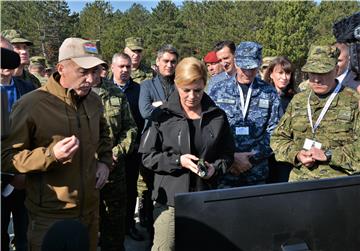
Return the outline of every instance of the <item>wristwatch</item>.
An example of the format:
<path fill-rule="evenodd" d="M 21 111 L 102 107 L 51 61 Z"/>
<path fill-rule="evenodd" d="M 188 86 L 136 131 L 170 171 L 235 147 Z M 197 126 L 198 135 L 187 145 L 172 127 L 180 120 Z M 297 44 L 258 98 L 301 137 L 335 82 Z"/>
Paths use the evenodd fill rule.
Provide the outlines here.
<path fill-rule="evenodd" d="M 332 155 L 332 151 L 329 149 L 328 149 L 324 151 L 324 153 L 326 157 L 326 161 L 329 162 L 331 161 Z"/>

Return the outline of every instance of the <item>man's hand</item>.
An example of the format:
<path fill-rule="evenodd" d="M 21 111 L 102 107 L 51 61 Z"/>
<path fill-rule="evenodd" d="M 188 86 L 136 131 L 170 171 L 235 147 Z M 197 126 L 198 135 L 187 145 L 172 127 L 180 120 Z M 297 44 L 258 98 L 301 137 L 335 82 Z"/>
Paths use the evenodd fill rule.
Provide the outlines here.
<path fill-rule="evenodd" d="M 309 152 L 310 152 L 311 156 L 312 156 L 313 160 L 320 161 L 326 161 L 327 159 L 327 158 L 323 150 L 313 147 L 312 147 Z"/>
<path fill-rule="evenodd" d="M 315 161 L 315 159 L 313 159 L 311 151 L 302 150 L 296 155 L 297 160 L 307 167 L 312 167 L 314 165 Z"/>
<path fill-rule="evenodd" d="M 106 164 L 105 164 L 101 162 L 97 162 L 97 166 L 96 177 L 97 178 L 96 185 L 96 189 L 100 189 L 105 185 L 109 175 L 110 170 L 109 169 Z"/>
<path fill-rule="evenodd" d="M 62 163 L 66 161 L 71 159 L 79 148 L 79 141 L 74 135 L 70 137 L 67 137 L 56 143 L 53 147 L 53 152 L 57 160 Z"/>
<path fill-rule="evenodd" d="M 249 157 L 253 156 L 255 154 L 252 152 L 236 152 L 238 153 L 234 153 L 234 162 L 232 166 L 230 167 L 230 171 L 233 175 L 237 176 L 249 170 L 252 166 L 252 165 L 249 161 Z"/>

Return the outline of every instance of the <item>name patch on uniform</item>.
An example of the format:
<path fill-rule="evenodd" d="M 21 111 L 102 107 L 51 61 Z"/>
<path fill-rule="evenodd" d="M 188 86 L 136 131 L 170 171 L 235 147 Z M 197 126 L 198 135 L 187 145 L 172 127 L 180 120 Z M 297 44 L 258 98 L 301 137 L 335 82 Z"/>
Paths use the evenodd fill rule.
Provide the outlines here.
<path fill-rule="evenodd" d="M 338 119 L 349 121 L 351 120 L 351 111 L 349 110 L 340 110 L 337 117 L 338 117 Z"/>
<path fill-rule="evenodd" d="M 249 135 L 249 127 L 236 127 L 236 135 Z"/>
<path fill-rule="evenodd" d="M 219 98 L 217 99 L 217 103 L 233 104 L 234 104 L 237 102 L 233 99 Z"/>
<path fill-rule="evenodd" d="M 322 144 L 316 141 L 306 138 L 303 146 L 303 149 L 308 150 L 309 150 L 313 147 L 318 148 L 316 149 L 321 149 Z"/>
<path fill-rule="evenodd" d="M 110 101 L 111 105 L 116 106 L 120 106 L 120 102 L 119 98 L 111 98 Z"/>
<path fill-rule="evenodd" d="M 269 108 L 269 100 L 265 99 L 260 99 L 259 102 L 259 107 L 262 108 L 267 108 L 265 109 Z"/>

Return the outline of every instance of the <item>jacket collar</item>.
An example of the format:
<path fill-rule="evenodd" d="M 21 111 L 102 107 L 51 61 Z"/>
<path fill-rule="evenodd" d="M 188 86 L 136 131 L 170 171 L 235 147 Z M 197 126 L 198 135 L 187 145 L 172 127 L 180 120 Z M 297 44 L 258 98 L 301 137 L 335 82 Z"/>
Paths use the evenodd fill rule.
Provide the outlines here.
<path fill-rule="evenodd" d="M 185 114 L 181 107 L 180 99 L 179 94 L 176 88 L 175 88 L 174 92 L 170 95 L 168 100 L 165 104 L 160 107 L 163 108 L 163 109 L 182 117 L 185 117 Z M 213 100 L 204 92 L 203 95 L 201 102 L 202 112 L 202 116 L 207 113 L 211 112 L 218 109 L 215 104 Z"/>
<path fill-rule="evenodd" d="M 63 87 L 60 83 L 60 75 L 58 72 L 54 72 L 48 80 L 46 84 L 42 87 L 40 89 L 48 92 L 62 100 L 67 104 L 73 107 L 76 107 L 77 102 L 73 90 L 70 90 Z"/>

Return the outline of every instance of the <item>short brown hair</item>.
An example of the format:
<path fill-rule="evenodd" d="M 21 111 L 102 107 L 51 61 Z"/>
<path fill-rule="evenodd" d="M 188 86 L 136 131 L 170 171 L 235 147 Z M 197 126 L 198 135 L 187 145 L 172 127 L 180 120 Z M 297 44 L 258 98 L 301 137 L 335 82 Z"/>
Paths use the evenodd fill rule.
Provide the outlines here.
<path fill-rule="evenodd" d="M 178 86 L 182 86 L 190 84 L 197 80 L 201 79 L 205 82 L 203 83 L 206 84 L 207 78 L 207 72 L 205 64 L 199 60 L 194 57 L 186 57 L 180 61 L 175 70 L 175 84 Z"/>
<path fill-rule="evenodd" d="M 293 65 L 289 59 L 287 57 L 283 56 L 279 56 L 270 62 L 268 68 L 267 68 L 264 76 L 264 80 L 274 86 L 273 80 L 272 80 L 270 76 L 274 69 L 279 64 L 286 73 L 290 73 L 291 75 L 289 82 L 289 83 L 286 88 L 286 94 L 292 95 L 296 92 L 294 91 L 295 79 L 294 72 L 295 70 Z"/>

